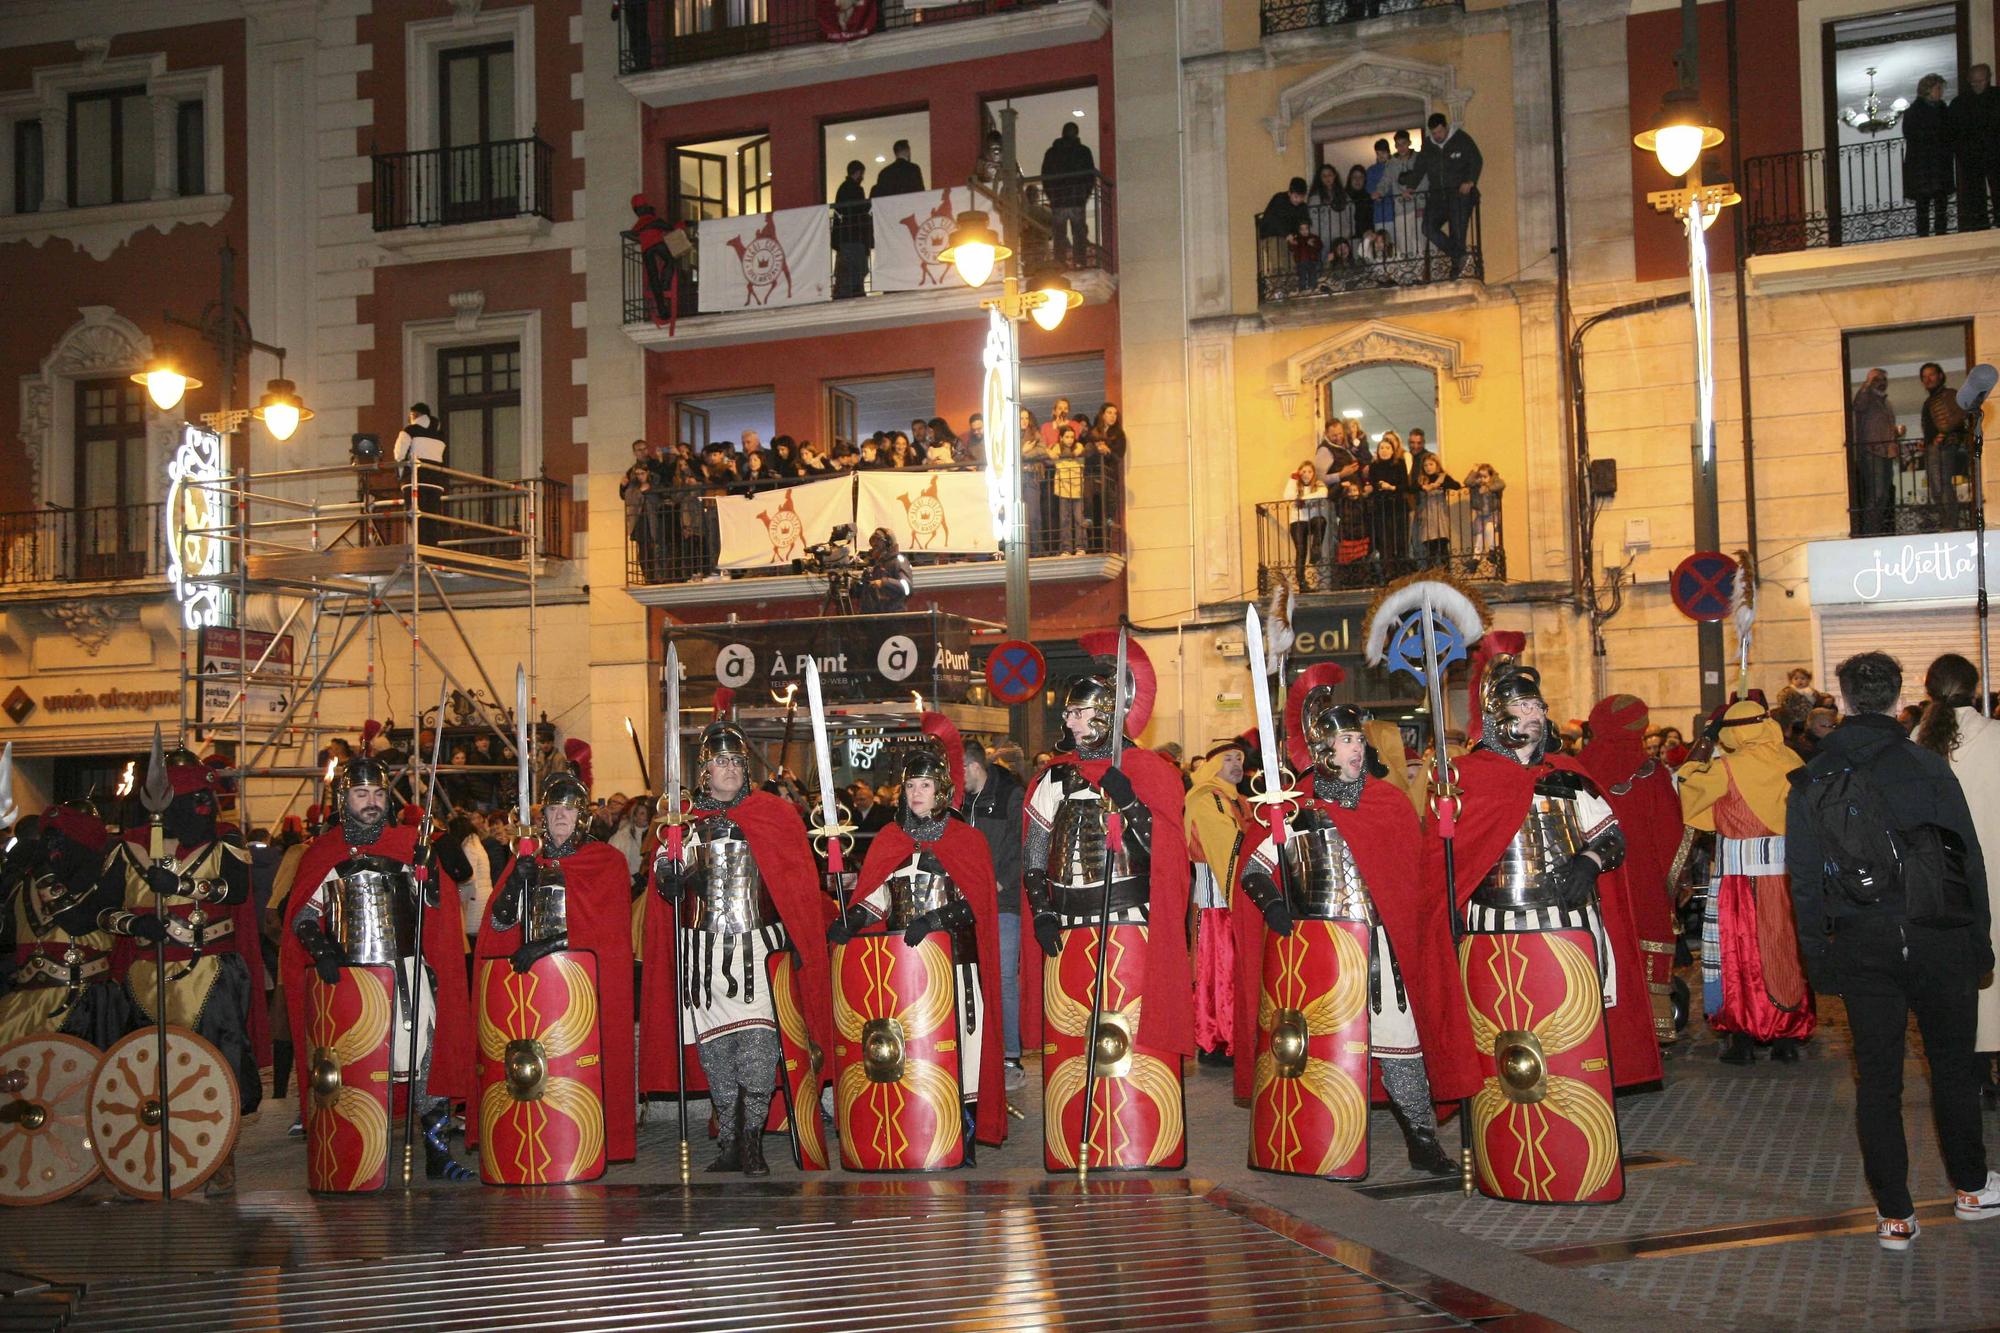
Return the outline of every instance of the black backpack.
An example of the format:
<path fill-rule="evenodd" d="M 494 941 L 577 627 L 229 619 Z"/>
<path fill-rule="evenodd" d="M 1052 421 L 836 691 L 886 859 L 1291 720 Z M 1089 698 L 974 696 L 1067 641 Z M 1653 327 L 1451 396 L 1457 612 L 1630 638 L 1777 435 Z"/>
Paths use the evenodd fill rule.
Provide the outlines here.
<path fill-rule="evenodd" d="M 1900 906 L 1906 857 L 1903 841 L 1891 826 L 1888 811 L 1879 791 L 1868 775 L 1848 765 L 1817 774 L 1802 773 L 1801 806 L 1820 843 L 1823 876 L 1831 892 L 1855 907 L 1875 907 L 1886 900 Z"/>

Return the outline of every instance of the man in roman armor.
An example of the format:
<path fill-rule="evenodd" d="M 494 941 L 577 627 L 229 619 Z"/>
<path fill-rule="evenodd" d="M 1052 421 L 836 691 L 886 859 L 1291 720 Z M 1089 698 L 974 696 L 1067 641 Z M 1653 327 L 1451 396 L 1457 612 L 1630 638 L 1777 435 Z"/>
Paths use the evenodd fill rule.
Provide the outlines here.
<path fill-rule="evenodd" d="M 832 1041 L 825 935 L 830 904 L 823 895 L 804 824 L 791 803 L 749 786 L 749 740 L 733 722 L 716 721 L 699 738 L 695 777 L 697 786 L 677 861 L 661 841 L 652 852 L 651 884 L 673 911 L 648 911 L 641 1084 L 645 1091 L 676 1091 L 674 1040 L 694 1043 L 719 1126 L 719 1151 L 709 1171 L 768 1175 L 761 1135 L 781 1111 L 789 1120 L 800 1167 L 823 1170 L 826 1164 L 818 1117 L 820 1064 Z M 785 1099 L 773 1107 L 780 1085 Z"/>
<path fill-rule="evenodd" d="M 906 748 L 900 767 L 901 804 L 895 820 L 878 831 L 862 865 L 852 901 L 828 928 L 835 990 L 835 1101 L 844 1167 L 856 1170 L 921 1170 L 973 1164 L 972 1139 L 996 1147 L 1005 1140 L 1004 1043 L 999 1017 L 997 893 L 988 843 L 952 809 L 964 786 L 963 750 L 957 731 L 941 713 L 922 717 L 923 740 Z M 961 1115 L 961 1105 L 977 1103 L 976 1120 Z"/>
<path fill-rule="evenodd" d="M 1538 671 L 1516 660 L 1518 639 L 1489 631 L 1475 663 L 1469 752 L 1453 765 L 1459 791 L 1452 878 L 1446 877 L 1447 845 L 1434 823 L 1426 847 L 1426 881 L 1464 916 L 1459 965 L 1483 1084 L 1472 1104 L 1479 1186 L 1492 1197 L 1518 1201 L 1595 1204 L 1620 1199 L 1624 1188 L 1612 1087 L 1658 1081 L 1661 1061 L 1642 979 L 1609 943 L 1599 897 L 1623 893 L 1624 838 L 1602 793 L 1575 760 L 1559 754 Z M 1627 1040 L 1609 1040 L 1605 1010 L 1621 1001 L 1641 1011 L 1640 1022 L 1615 1026 Z"/>
<path fill-rule="evenodd" d="M 498 876 L 476 944 L 475 980 L 480 1001 L 478 1047 L 482 1068 L 481 1141 L 493 1150 L 510 1129 L 500 1121 L 510 1104 L 491 1089 L 497 1077 L 514 1077 L 507 1056 L 507 1041 L 539 1041 L 550 1064 L 543 1083 L 555 1087 L 558 1056 L 577 1061 L 594 1045 L 599 1055 L 596 1106 L 583 1099 L 559 1106 L 568 1120 L 588 1124 L 594 1116 L 602 1134 L 580 1137 L 600 1140 L 604 1160 L 626 1162 L 636 1157 L 636 1088 L 630 875 L 622 852 L 589 832 L 590 804 L 586 758 L 583 774 L 557 773 L 540 788 L 540 827 L 533 851 L 516 857 Z M 572 1050 L 559 1052 L 543 1033 L 511 1033 L 519 1000 L 516 979 L 538 968 L 569 995 L 564 1018 L 594 1011 L 595 1033 L 577 1033 Z M 502 1183 L 551 1183 L 600 1175 L 602 1165 L 572 1161 L 570 1173 L 557 1166 L 531 1180 L 504 1179 Z M 517 1100 L 536 1093 L 552 1105 L 560 1104 L 535 1085 L 512 1088 Z M 541 961 L 553 957 L 571 964 L 550 969 Z M 538 1129 L 544 1135 L 559 1131 L 559 1126 Z"/>
<path fill-rule="evenodd" d="M 470 1026 L 456 885 L 447 866 L 432 865 L 432 848 L 418 846 L 418 828 L 390 822 L 394 776 L 377 757 L 353 757 L 337 774 L 329 799 L 334 821 L 309 847 L 293 875 L 280 947 L 280 973 L 290 1027 L 299 1054 L 298 1080 L 309 1145 L 308 1177 L 315 1191 L 350 1192 L 381 1188 L 374 1163 L 396 1119 L 392 1086 L 415 1087 L 428 1178 L 466 1180 L 471 1173 L 452 1158 L 447 1138 L 450 1103 L 471 1097 Z M 380 1013 L 386 998 L 389 1023 L 379 1033 L 363 1013 Z M 411 1019 L 421 1022 L 415 1045 L 416 1078 L 411 1077 Z M 352 1105 L 361 1094 L 369 1097 L 386 1120 Z M 417 940 L 418 897 L 422 894 L 422 940 Z M 421 1005 L 411 990 L 421 977 Z"/>
<path fill-rule="evenodd" d="M 22 820 L 13 830 L 14 843 L 0 867 L 0 927 L 8 931 L 0 959 L 0 1046 L 32 1033 L 57 1032 L 79 1037 L 103 1049 L 133 1027 L 130 1004 L 112 968 L 116 938 L 97 924 L 100 913 L 118 901 L 106 898 L 102 868 L 110 834 L 89 802 L 51 805 L 37 820 Z"/>
<path fill-rule="evenodd" d="M 1268 928 L 1240 1004 L 1257 1016 L 1250 1163 L 1256 1169 L 1355 1180 L 1368 1172 L 1367 1106 L 1371 1087 L 1379 1088 L 1403 1133 L 1411 1166 L 1430 1175 L 1455 1175 L 1458 1166 L 1439 1144 L 1434 1103 L 1460 1100 L 1478 1087 L 1444 901 L 1422 893 L 1420 827 L 1404 792 L 1388 782 L 1366 731 L 1371 718 L 1363 708 L 1334 701 L 1342 670 L 1328 663 L 1304 671 L 1288 695 L 1287 743 L 1303 789 L 1284 822 L 1281 842 L 1264 829 L 1248 854 L 1241 887 Z"/>
<path fill-rule="evenodd" d="M 1072 680 L 1065 693 L 1061 750 L 1030 784 L 1024 832 L 1024 894 L 1032 916 L 1034 948 L 1023 947 L 1023 1015 L 1039 1014 L 1047 1036 L 1043 1066 L 1046 1169 L 1075 1170 L 1089 1070 L 1086 1048 L 1092 1011 L 1100 1013 L 1088 1166 L 1111 1169 L 1180 1168 L 1186 1157 L 1182 1061 L 1193 1053 L 1192 984 L 1185 925 L 1190 870 L 1183 830 L 1184 796 L 1180 772 L 1160 755 L 1133 743 L 1115 747 L 1113 728 L 1121 689 L 1110 666 Z M 1151 663 L 1132 642 L 1124 692 L 1126 737 L 1143 731 L 1156 689 Z M 1103 660 L 1116 652 L 1117 634 L 1098 631 L 1079 638 L 1079 647 Z M 1098 955 L 1108 925 L 1111 938 L 1098 992 Z M 1120 837 L 1107 837 L 1114 812 Z"/>
<path fill-rule="evenodd" d="M 161 864 L 149 858 L 150 827 L 138 824 L 106 856 L 101 884 L 106 901 L 120 904 L 100 913 L 99 926 L 136 942 L 124 978 L 135 1030 L 156 1025 L 162 942 L 166 969 L 166 1022 L 193 1030 L 219 1051 L 238 1081 L 240 1111 L 247 1116 L 263 1098 L 260 1069 L 270 1056 L 260 940 L 257 933 L 247 853 L 237 842 L 235 827 L 217 825 L 218 804 L 209 769 L 186 749 L 167 755 L 166 772 L 173 796 L 160 818 L 165 845 Z M 224 1194 L 234 1190 L 233 1159 L 209 1178 L 208 1193 Z"/>

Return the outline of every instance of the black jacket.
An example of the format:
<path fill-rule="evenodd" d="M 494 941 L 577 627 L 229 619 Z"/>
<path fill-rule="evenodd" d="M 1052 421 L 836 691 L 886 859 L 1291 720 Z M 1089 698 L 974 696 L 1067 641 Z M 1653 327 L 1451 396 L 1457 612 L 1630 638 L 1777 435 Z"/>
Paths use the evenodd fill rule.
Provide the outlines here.
<path fill-rule="evenodd" d="M 1041 165 L 1043 192 L 1050 207 L 1076 207 L 1085 204 L 1090 197 L 1094 182 L 1095 163 L 1091 149 L 1079 139 L 1058 137 L 1045 152 Z"/>
<path fill-rule="evenodd" d="M 1989 86 L 1983 93 L 1974 93 L 1968 87 L 1949 103 L 1948 122 L 1956 151 L 1962 163 L 1984 165 L 2000 157 L 2000 87 Z"/>
<path fill-rule="evenodd" d="M 1793 771 L 1786 820 L 1786 856 L 1800 949 L 1809 968 L 1825 957 L 1829 937 L 1843 921 L 1873 916 L 1901 921 L 1901 907 L 1887 902 L 1863 909 L 1827 889 L 1822 849 L 1802 806 L 1806 783 L 1812 778 L 1849 766 L 1865 773 L 1886 804 L 1895 831 L 1904 832 L 1929 823 L 1958 833 L 1966 848 L 1966 868 L 1978 921 L 1965 929 L 1985 941 L 1989 927 L 1985 872 L 1977 835 L 1960 783 L 1943 758 L 1908 739 L 1896 719 L 1876 713 L 1849 717 L 1818 743 L 1816 754 L 1802 769 Z"/>
<path fill-rule="evenodd" d="M 895 158 L 878 172 L 876 183 L 870 192 L 870 198 L 901 194 L 922 192 L 925 188 L 922 170 L 913 162 Z"/>
<path fill-rule="evenodd" d="M 1259 221 L 1258 234 L 1260 238 L 1287 238 L 1296 234 L 1300 223 L 1309 221 L 1310 215 L 1305 203 L 1292 203 L 1288 191 L 1281 190 L 1273 195 L 1267 203 Z"/>
<path fill-rule="evenodd" d="M 1457 129 L 1440 145 L 1427 136 L 1414 164 L 1402 177 L 1401 185 L 1413 191 L 1427 179 L 1431 194 L 1454 193 L 1462 183 L 1477 185 L 1483 166 L 1483 158 L 1475 141 L 1465 130 Z"/>
<path fill-rule="evenodd" d="M 871 211 L 867 195 L 858 182 L 845 179 L 837 189 L 833 203 L 834 219 L 832 226 L 832 240 L 835 245 L 852 244 L 872 245 L 873 236 Z"/>
<path fill-rule="evenodd" d="M 1903 166 L 1904 188 L 1907 197 L 1914 199 L 1953 192 L 1955 184 L 1953 141 L 1946 108 L 1942 102 L 1934 103 L 1919 97 L 1903 116 L 1903 133 L 1906 147 Z"/>
<path fill-rule="evenodd" d="M 985 837 L 990 847 L 999 897 L 999 911 L 1019 915 L 1023 872 L 1023 828 L 1025 787 L 1004 765 L 988 764 L 986 783 L 979 793 L 968 798 L 965 809 L 969 823 Z"/>

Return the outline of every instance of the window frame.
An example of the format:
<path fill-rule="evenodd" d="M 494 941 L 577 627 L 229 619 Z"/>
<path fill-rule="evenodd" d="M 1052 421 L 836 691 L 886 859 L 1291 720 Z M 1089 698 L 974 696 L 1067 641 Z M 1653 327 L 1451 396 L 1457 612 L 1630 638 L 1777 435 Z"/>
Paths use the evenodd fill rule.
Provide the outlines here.
<path fill-rule="evenodd" d="M 67 99 L 65 147 L 66 197 L 72 207 L 115 206 L 143 202 L 140 198 L 126 198 L 124 179 L 124 149 L 125 127 L 123 109 L 126 102 L 136 100 L 145 104 L 145 114 L 152 119 L 152 105 L 146 84 L 118 85 L 69 92 Z M 100 101 L 110 103 L 110 198 L 91 204 L 78 204 L 78 189 L 81 137 L 77 132 L 79 108 L 85 104 Z M 159 127 L 153 126 L 156 136 Z"/>
<path fill-rule="evenodd" d="M 525 417 L 524 379 L 528 372 L 523 341 L 519 337 L 441 347 L 436 352 L 437 417 L 440 423 L 448 425 L 453 413 L 478 410 L 483 416 L 482 443 L 484 458 L 471 467 L 462 455 L 456 460 L 447 459 L 448 467 L 502 481 L 513 481 L 519 478 L 497 476 L 494 470 L 492 416 L 494 409 L 511 406 Z M 482 379 L 489 382 L 494 374 L 493 358 L 511 353 L 515 362 L 512 371 L 516 383 L 511 390 L 484 389 L 477 393 L 454 395 L 449 388 L 449 360 L 478 355 L 482 361 Z M 526 463 L 525 420 L 517 432 L 517 450 L 522 465 Z M 450 430 L 446 429 L 447 447 L 451 449 Z"/>
<path fill-rule="evenodd" d="M 46 145 L 42 118 L 38 115 L 16 118 L 10 124 L 12 152 L 10 167 L 12 198 L 12 211 L 16 214 L 40 212 L 47 190 L 47 168 Z M 32 139 L 35 171 L 33 198 L 27 199 L 29 181 L 24 177 L 26 149 Z"/>

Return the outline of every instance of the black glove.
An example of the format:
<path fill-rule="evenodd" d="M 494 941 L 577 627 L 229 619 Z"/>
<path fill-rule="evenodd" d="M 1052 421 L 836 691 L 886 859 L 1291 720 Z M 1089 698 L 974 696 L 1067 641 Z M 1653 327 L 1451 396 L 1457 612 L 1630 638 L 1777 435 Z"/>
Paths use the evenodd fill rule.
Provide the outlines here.
<path fill-rule="evenodd" d="M 302 945 L 313 961 L 314 967 L 323 983 L 332 987 L 338 983 L 340 968 L 346 962 L 344 953 L 336 943 L 327 937 L 318 921 L 308 920 L 296 926 L 296 933 Z"/>
<path fill-rule="evenodd" d="M 1260 911 L 1268 929 L 1281 936 L 1290 936 L 1293 930 L 1295 919 L 1282 892 L 1271 876 L 1259 870 L 1250 870 L 1245 873 L 1242 881 L 1245 894 Z"/>
<path fill-rule="evenodd" d="M 524 974 L 540 959 L 567 947 L 566 938 L 558 937 L 522 945 L 513 952 L 509 960 L 510 966 L 515 974 Z"/>
<path fill-rule="evenodd" d="M 655 888 L 660 897 L 669 904 L 678 904 L 687 889 L 689 877 L 687 871 L 668 857 L 662 856 L 655 861 L 654 870 Z"/>
<path fill-rule="evenodd" d="M 1037 942 L 1045 957 L 1057 957 L 1061 954 L 1062 940 L 1059 918 L 1053 912 L 1037 912 L 1033 918 L 1032 928 Z"/>
<path fill-rule="evenodd" d="M 167 939 L 167 928 L 158 916 L 147 914 L 133 914 L 126 925 L 130 935 L 150 945 L 158 945 Z"/>
<path fill-rule="evenodd" d="M 903 939 L 907 946 L 914 947 L 921 943 L 929 934 L 946 928 L 940 911 L 928 911 L 918 915 L 911 920 L 904 932 Z"/>
<path fill-rule="evenodd" d="M 828 942 L 834 944 L 844 944 L 850 941 L 856 932 L 864 928 L 875 919 L 865 908 L 857 904 L 849 906 L 828 925 L 826 935 Z"/>
<path fill-rule="evenodd" d="M 177 872 L 169 866 L 154 864 L 148 866 L 144 873 L 144 879 L 149 889 L 157 895 L 181 895 L 181 881 Z"/>
<path fill-rule="evenodd" d="M 1100 790 L 1121 810 L 1129 807 L 1135 802 L 1135 794 L 1129 777 L 1120 769 L 1113 767 L 1107 769 L 1099 783 Z"/>
<path fill-rule="evenodd" d="M 1564 909 L 1574 911 L 1590 906 L 1596 897 L 1596 885 L 1600 870 L 1598 863 L 1588 854 L 1577 854 L 1552 875 L 1552 884 L 1558 904 Z"/>

